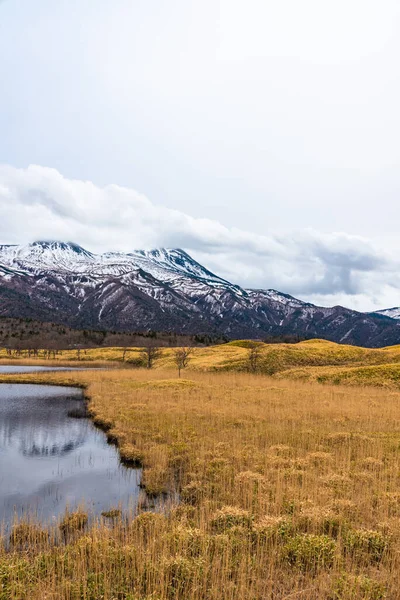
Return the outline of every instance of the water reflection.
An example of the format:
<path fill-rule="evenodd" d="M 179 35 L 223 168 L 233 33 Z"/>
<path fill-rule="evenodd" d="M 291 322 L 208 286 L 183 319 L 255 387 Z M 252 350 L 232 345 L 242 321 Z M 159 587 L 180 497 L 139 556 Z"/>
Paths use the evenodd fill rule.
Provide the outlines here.
<path fill-rule="evenodd" d="M 135 507 L 139 490 L 139 471 L 127 469 L 120 464 L 116 449 L 107 444 L 104 434 L 96 429 L 89 420 L 69 418 L 68 413 L 76 411 L 83 403 L 81 391 L 71 388 L 17 384 L 0 384 L 0 521 L 11 521 L 15 513 L 19 515 L 35 513 L 40 519 L 46 521 L 64 512 L 67 506 L 72 509 L 82 502 L 95 514 L 118 505 L 126 509 Z"/>

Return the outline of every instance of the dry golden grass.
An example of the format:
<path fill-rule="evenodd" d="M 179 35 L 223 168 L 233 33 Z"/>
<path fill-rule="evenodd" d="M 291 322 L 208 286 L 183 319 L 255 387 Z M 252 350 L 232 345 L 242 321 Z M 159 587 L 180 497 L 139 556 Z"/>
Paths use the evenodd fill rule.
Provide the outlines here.
<path fill-rule="evenodd" d="M 94 421 L 118 447 L 124 461 L 143 465 L 143 485 L 150 496 L 177 492 L 180 498 L 162 514 L 146 512 L 128 520 L 100 518 L 92 527 L 82 523 L 70 538 L 59 540 L 60 526 L 47 537 L 33 523 L 15 530 L 14 543 L 0 551 L 0 599 L 181 600 L 359 600 L 399 599 L 400 580 L 400 476 L 398 456 L 400 445 L 400 391 L 374 388 L 322 385 L 235 372 L 204 372 L 189 369 L 179 381 L 174 370 L 120 369 L 116 370 L 5 376 L 0 381 L 30 381 L 84 386 L 90 399 L 89 406 Z"/>
<path fill-rule="evenodd" d="M 311 340 L 295 344 L 269 344 L 259 343 L 260 353 L 257 363 L 257 371 L 264 374 L 334 383 L 343 382 L 357 384 L 398 385 L 397 374 L 400 370 L 400 346 L 377 349 L 370 349 L 338 344 L 323 340 Z M 41 350 L 38 358 L 29 357 L 27 351 L 22 351 L 19 356 L 8 356 L 5 349 L 0 349 L 0 363 L 25 364 L 40 364 L 74 366 L 81 366 L 87 364 L 93 367 L 115 366 L 134 367 L 145 366 L 145 361 L 141 348 L 97 348 L 82 350 L 64 350 L 50 360 L 45 360 Z M 246 372 L 249 368 L 249 341 L 243 340 L 217 346 L 195 348 L 189 363 L 188 371 L 233 371 Z M 162 348 L 162 357 L 155 362 L 154 367 L 162 370 L 174 368 L 174 348 Z M 364 371 L 367 366 L 376 368 Z"/>
<path fill-rule="evenodd" d="M 308 381 L 315 381 L 319 383 L 325 383 L 337 385 L 364 386 L 370 386 L 396 389 L 400 389 L 400 363 L 359 366 L 340 367 L 336 366 L 330 367 L 310 367 L 290 369 L 280 372 L 276 376 L 280 378 Z"/>

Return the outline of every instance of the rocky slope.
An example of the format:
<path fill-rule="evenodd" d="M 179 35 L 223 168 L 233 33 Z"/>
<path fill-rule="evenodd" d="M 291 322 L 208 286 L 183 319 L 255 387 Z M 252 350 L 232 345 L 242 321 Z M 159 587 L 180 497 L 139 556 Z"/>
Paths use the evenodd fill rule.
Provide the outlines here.
<path fill-rule="evenodd" d="M 75 244 L 58 242 L 36 242 L 23 246 L 0 245 L 0 316 L 25 317 L 61 323 L 77 328 L 96 328 L 120 331 L 162 330 L 183 333 L 218 333 L 234 338 L 245 337 L 262 338 L 266 336 L 293 334 L 302 337 L 319 337 L 339 342 L 369 346 L 379 346 L 400 343 L 400 322 L 381 314 L 364 314 L 338 306 L 331 308 L 318 307 L 273 290 L 254 290 L 244 289 L 213 274 L 180 249 L 163 249 L 96 255 Z"/>

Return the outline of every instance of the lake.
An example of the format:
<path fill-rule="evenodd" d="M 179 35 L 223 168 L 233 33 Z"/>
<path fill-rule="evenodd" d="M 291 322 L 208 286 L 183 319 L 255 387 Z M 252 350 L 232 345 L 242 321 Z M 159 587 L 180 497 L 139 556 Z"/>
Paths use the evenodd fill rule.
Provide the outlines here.
<path fill-rule="evenodd" d="M 35 515 L 39 520 L 46 523 L 57 519 L 68 508 L 72 510 L 82 503 L 91 514 L 98 514 L 118 505 L 123 510 L 135 509 L 139 493 L 140 470 L 127 468 L 121 465 L 116 448 L 108 444 L 104 433 L 94 427 L 91 420 L 84 418 L 76 419 L 69 416 L 70 412 L 84 409 L 83 391 L 75 388 L 21 384 L 0 384 L 0 522 L 10 524 L 16 514 L 18 517 Z"/>
<path fill-rule="evenodd" d="M 0 374 L 36 373 L 38 372 L 61 371 L 67 371 L 90 370 L 94 370 L 83 367 L 56 367 L 38 366 L 0 365 Z"/>

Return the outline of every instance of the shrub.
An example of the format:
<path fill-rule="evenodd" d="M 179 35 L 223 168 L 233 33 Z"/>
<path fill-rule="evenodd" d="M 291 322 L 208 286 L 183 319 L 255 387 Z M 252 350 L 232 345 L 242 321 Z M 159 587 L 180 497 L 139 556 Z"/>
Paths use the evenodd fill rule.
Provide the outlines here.
<path fill-rule="evenodd" d="M 201 578 L 203 570 L 203 563 L 202 559 L 187 558 L 182 556 L 177 556 L 167 561 L 164 566 L 167 582 L 168 598 L 184 598 L 188 591 L 192 588 L 194 580 Z"/>
<path fill-rule="evenodd" d="M 10 545 L 15 548 L 21 549 L 32 548 L 45 544 L 49 539 L 49 534 L 37 525 L 26 523 L 20 523 L 14 526 L 10 535 Z"/>
<path fill-rule="evenodd" d="M 158 513 L 148 512 L 144 512 L 146 513 L 139 514 L 133 521 L 131 525 L 131 529 L 133 533 L 139 534 L 143 541 L 146 542 L 152 540 L 157 533 L 157 535 L 164 530 L 166 522 L 164 515 Z"/>
<path fill-rule="evenodd" d="M 236 526 L 241 526 L 250 528 L 252 524 L 252 517 L 249 512 L 238 507 L 225 506 L 214 514 L 213 518 L 211 520 L 211 524 L 214 531 L 218 532 L 222 532 Z"/>
<path fill-rule="evenodd" d="M 143 471 L 143 473 L 140 486 L 144 489 L 149 497 L 155 498 L 164 494 L 167 494 L 168 490 L 168 484 L 166 480 L 166 473 L 162 469 L 158 467 L 148 468 Z"/>
<path fill-rule="evenodd" d="M 60 524 L 60 529 L 64 534 L 69 533 L 75 532 L 83 530 L 86 526 L 88 522 L 88 516 L 86 512 L 81 511 L 77 511 L 72 513 L 67 513 L 63 519 Z"/>
<path fill-rule="evenodd" d="M 330 463 L 333 461 L 333 457 L 331 453 L 320 451 L 315 451 L 317 452 L 312 452 L 307 455 L 307 461 L 311 464 L 315 466 L 320 466 L 325 464 Z"/>
<path fill-rule="evenodd" d="M 188 526 L 179 525 L 167 536 L 176 553 L 182 553 L 186 556 L 199 556 L 203 547 L 208 541 L 208 536 L 204 535 L 199 529 Z"/>
<path fill-rule="evenodd" d="M 132 444 L 126 443 L 120 448 L 120 457 L 122 463 L 128 466 L 137 467 L 141 467 L 143 464 L 143 453 L 139 451 L 139 449 Z"/>
<path fill-rule="evenodd" d="M 382 559 L 385 552 L 388 548 L 390 539 L 382 533 L 378 531 L 362 529 L 349 529 L 343 539 L 343 544 L 345 552 L 352 556 L 352 558 L 364 560 L 369 560 L 373 562 L 380 562 Z"/>
<path fill-rule="evenodd" d="M 235 482 L 242 486 L 251 486 L 257 488 L 261 487 L 265 482 L 265 477 L 261 474 L 257 472 L 249 471 L 244 471 L 238 473 L 235 477 Z"/>
<path fill-rule="evenodd" d="M 385 585 L 368 577 L 362 576 L 354 576 L 345 574 L 336 583 L 330 600 L 384 600 L 386 597 L 386 592 Z"/>
<path fill-rule="evenodd" d="M 107 511 L 103 511 L 101 514 L 103 517 L 111 519 L 115 519 L 121 517 L 121 511 L 122 510 L 114 508 L 116 509 L 111 509 Z"/>
<path fill-rule="evenodd" d="M 308 571 L 314 573 L 321 568 L 330 568 L 333 564 L 336 548 L 336 542 L 326 535 L 301 534 L 295 536 L 286 543 L 283 550 L 283 554 L 284 560 L 293 566 L 298 568 L 303 571 Z"/>
<path fill-rule="evenodd" d="M 204 493 L 204 489 L 201 483 L 197 481 L 192 481 L 182 489 L 181 496 L 181 500 L 185 503 L 192 505 L 198 505 Z"/>
<path fill-rule="evenodd" d="M 338 515 L 331 511 L 332 510 L 316 507 L 310 507 L 310 508 L 302 510 L 299 516 L 298 516 L 296 524 L 299 529 L 305 532 L 310 532 L 328 535 L 332 537 L 337 538 L 344 523 Z"/>
<path fill-rule="evenodd" d="M 284 539 L 292 535 L 294 530 L 292 521 L 286 517 L 280 516 L 275 517 L 273 516 L 265 516 L 254 524 L 253 529 L 255 539 L 260 542 L 266 541 L 270 539 L 282 538 Z"/>

